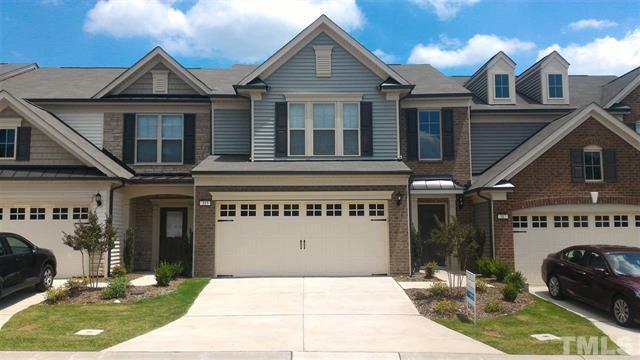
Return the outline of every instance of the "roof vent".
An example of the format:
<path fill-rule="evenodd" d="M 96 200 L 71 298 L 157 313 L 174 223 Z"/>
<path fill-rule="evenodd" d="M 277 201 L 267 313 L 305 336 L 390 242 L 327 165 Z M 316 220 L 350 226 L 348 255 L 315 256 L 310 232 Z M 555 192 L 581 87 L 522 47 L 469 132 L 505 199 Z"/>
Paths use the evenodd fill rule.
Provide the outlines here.
<path fill-rule="evenodd" d="M 333 46 L 329 45 L 318 45 L 313 47 L 315 51 L 316 61 L 316 77 L 331 77 L 331 55 Z"/>
<path fill-rule="evenodd" d="M 169 71 L 165 70 L 152 70 L 153 86 L 153 94 L 168 94 L 168 75 Z"/>

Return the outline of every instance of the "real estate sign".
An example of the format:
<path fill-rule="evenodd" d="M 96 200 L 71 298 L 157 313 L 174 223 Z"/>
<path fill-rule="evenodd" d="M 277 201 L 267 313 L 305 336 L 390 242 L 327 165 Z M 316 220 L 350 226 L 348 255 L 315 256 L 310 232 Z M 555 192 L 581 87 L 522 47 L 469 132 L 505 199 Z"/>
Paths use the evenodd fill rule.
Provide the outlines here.
<path fill-rule="evenodd" d="M 466 297 L 467 309 L 470 314 L 473 314 L 473 320 L 475 324 L 477 316 L 476 305 L 476 275 L 468 270 L 466 272 Z"/>

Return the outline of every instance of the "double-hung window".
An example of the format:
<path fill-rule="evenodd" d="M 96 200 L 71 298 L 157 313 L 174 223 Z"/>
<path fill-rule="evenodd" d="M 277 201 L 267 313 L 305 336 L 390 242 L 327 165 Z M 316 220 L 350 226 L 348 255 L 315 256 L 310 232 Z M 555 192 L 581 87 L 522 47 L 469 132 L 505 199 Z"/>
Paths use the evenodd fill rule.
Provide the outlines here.
<path fill-rule="evenodd" d="M 548 74 L 548 82 L 549 94 L 549 98 L 563 98 L 563 92 L 562 75 L 560 74 Z"/>
<path fill-rule="evenodd" d="M 442 151 L 441 144 L 441 130 L 440 111 L 420 111 L 418 116 L 419 150 L 420 160 L 441 160 Z"/>
<path fill-rule="evenodd" d="M 16 128 L 0 128 L 0 159 L 14 159 L 15 157 L 16 130 Z"/>
<path fill-rule="evenodd" d="M 510 97 L 509 92 L 509 75 L 507 74 L 495 74 L 494 78 L 495 84 L 495 98 L 508 98 Z"/>
<path fill-rule="evenodd" d="M 602 154 L 601 150 L 597 149 L 585 149 L 583 153 L 584 153 L 584 173 L 586 181 L 603 181 L 602 172 Z"/>
<path fill-rule="evenodd" d="M 358 156 L 360 152 L 360 116 L 359 103 L 345 102 L 293 102 L 288 104 L 288 156 Z"/>
<path fill-rule="evenodd" d="M 174 115 L 162 115 L 138 114 L 136 122 L 136 163 L 182 163 L 183 159 L 183 116 L 178 114 Z"/>

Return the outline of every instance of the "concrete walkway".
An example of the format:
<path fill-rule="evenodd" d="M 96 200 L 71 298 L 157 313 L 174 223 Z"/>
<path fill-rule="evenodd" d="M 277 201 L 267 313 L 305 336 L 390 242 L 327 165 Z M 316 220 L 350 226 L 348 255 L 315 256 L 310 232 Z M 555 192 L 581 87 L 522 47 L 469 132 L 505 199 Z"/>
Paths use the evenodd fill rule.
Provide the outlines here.
<path fill-rule="evenodd" d="M 273 278 L 213 279 L 196 300 L 186 316 L 149 333 L 112 347 L 108 351 L 256 351 L 396 353 L 401 352 L 449 352 L 487 354 L 500 354 L 497 350 L 438 324 L 420 315 L 402 289 L 392 278 L 380 277 L 361 278 Z M 299 358 L 314 359 L 313 354 L 302 354 Z"/>
<path fill-rule="evenodd" d="M 551 302 L 563 308 L 587 319 L 591 322 L 604 333 L 629 355 L 640 356 L 640 325 L 631 328 L 627 328 L 617 325 L 608 313 L 597 309 L 575 300 L 571 299 L 556 300 L 551 298 L 549 294 L 546 286 L 536 286 L 529 289 L 530 293 L 543 299 Z"/>

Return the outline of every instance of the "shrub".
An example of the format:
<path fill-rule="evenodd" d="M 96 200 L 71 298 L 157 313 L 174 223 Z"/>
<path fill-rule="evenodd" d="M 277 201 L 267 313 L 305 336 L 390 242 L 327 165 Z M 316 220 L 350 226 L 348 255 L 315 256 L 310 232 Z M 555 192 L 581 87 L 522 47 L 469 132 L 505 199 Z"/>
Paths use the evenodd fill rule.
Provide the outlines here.
<path fill-rule="evenodd" d="M 52 287 L 46 291 L 46 302 L 51 305 L 53 305 L 59 302 L 60 301 L 67 299 L 69 296 L 69 291 L 70 290 L 65 287 Z"/>
<path fill-rule="evenodd" d="M 504 306 L 500 300 L 492 300 L 486 304 L 484 308 L 484 312 L 489 313 L 501 313 L 505 311 L 505 310 Z"/>
<path fill-rule="evenodd" d="M 523 291 L 527 285 L 527 278 L 524 277 L 520 271 L 516 271 L 511 273 L 504 278 L 504 283 L 508 285 L 513 285 L 519 291 Z"/>
<path fill-rule="evenodd" d="M 168 286 L 170 282 L 174 277 L 173 275 L 174 269 L 172 264 L 166 262 L 162 262 L 155 268 L 155 277 L 156 281 L 159 286 Z"/>
<path fill-rule="evenodd" d="M 171 264 L 172 272 L 172 279 L 174 279 L 183 274 L 185 270 L 185 266 L 183 262 L 181 261 L 174 263 Z"/>
<path fill-rule="evenodd" d="M 124 276 L 119 276 L 114 278 L 113 278 L 106 288 L 103 289 L 101 296 L 104 299 L 110 299 L 125 298 L 127 295 L 129 286 L 130 286 L 128 278 Z"/>
<path fill-rule="evenodd" d="M 112 276 L 115 277 L 125 276 L 127 273 L 126 267 L 119 265 L 113 268 L 111 272 Z"/>
<path fill-rule="evenodd" d="M 502 291 L 503 297 L 506 301 L 514 302 L 515 301 L 517 297 L 519 292 L 517 288 L 513 285 L 509 284 L 504 287 Z"/>
<path fill-rule="evenodd" d="M 443 282 L 437 282 L 432 284 L 431 288 L 428 290 L 435 296 L 444 296 L 448 294 L 449 293 L 449 289 L 447 285 Z"/>
<path fill-rule="evenodd" d="M 433 278 L 438 265 L 436 261 L 430 261 L 426 263 L 425 268 L 425 273 L 427 278 Z"/>
<path fill-rule="evenodd" d="M 486 282 L 484 280 L 478 279 L 476 281 L 476 288 L 477 292 L 482 293 L 486 292 L 487 288 L 488 287 Z"/>
<path fill-rule="evenodd" d="M 477 265 L 478 271 L 482 276 L 487 277 L 491 277 L 493 274 L 493 268 L 494 260 L 489 257 L 482 257 L 477 260 Z"/>
<path fill-rule="evenodd" d="M 68 279 L 66 283 L 65 284 L 65 288 L 69 290 L 69 296 L 73 296 L 77 295 L 80 291 L 84 290 L 88 287 L 90 283 L 90 279 L 89 278 L 85 276 L 86 277 L 77 277 Z"/>
<path fill-rule="evenodd" d="M 502 282 L 503 282 L 505 278 L 511 271 L 511 270 L 508 264 L 507 265 L 504 261 L 497 259 L 493 261 L 493 274 L 496 278 L 497 281 Z"/>
<path fill-rule="evenodd" d="M 458 311 L 459 307 L 458 303 L 454 301 L 450 300 L 442 300 L 435 303 L 433 308 L 434 312 L 440 315 L 449 316 L 453 315 L 454 314 Z"/>

